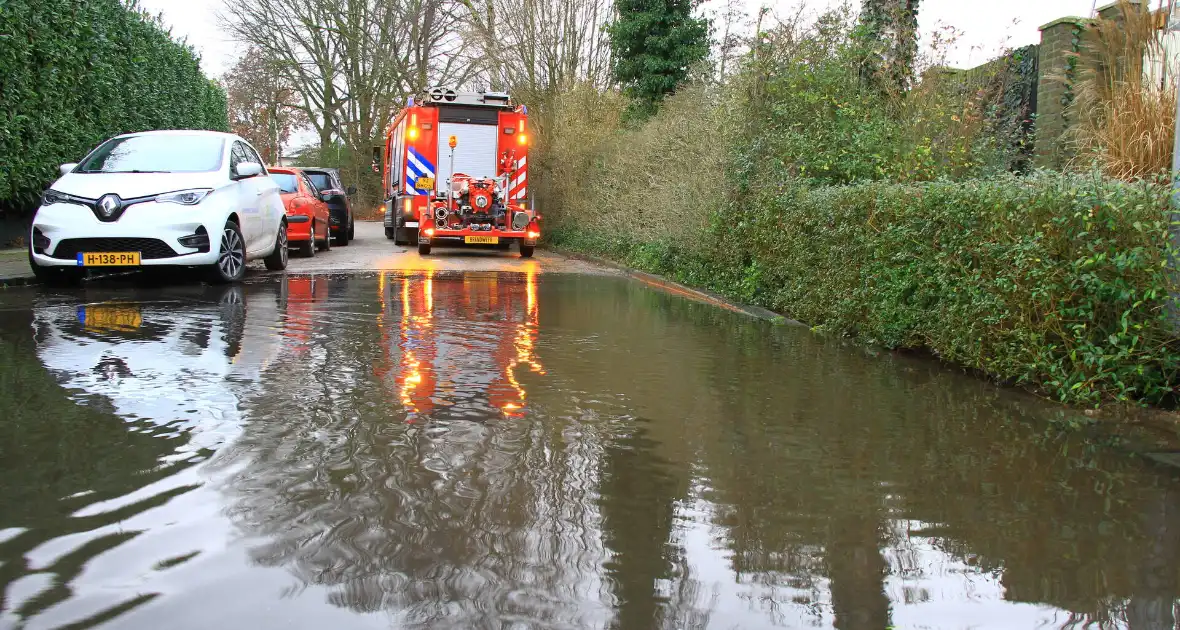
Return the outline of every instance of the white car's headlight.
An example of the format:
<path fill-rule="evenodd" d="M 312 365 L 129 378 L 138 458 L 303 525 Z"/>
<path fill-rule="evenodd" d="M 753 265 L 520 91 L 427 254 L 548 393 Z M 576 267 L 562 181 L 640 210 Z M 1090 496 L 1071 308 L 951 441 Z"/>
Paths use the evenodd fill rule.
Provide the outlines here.
<path fill-rule="evenodd" d="M 43 194 L 41 202 L 43 206 L 65 203 L 84 205 L 88 205 L 90 200 L 83 199 L 78 197 L 50 189 L 46 189 Z"/>
<path fill-rule="evenodd" d="M 174 203 L 182 205 L 195 205 L 199 203 L 213 191 L 210 189 L 192 189 L 173 192 L 160 195 L 155 198 L 155 201 L 159 203 Z"/>

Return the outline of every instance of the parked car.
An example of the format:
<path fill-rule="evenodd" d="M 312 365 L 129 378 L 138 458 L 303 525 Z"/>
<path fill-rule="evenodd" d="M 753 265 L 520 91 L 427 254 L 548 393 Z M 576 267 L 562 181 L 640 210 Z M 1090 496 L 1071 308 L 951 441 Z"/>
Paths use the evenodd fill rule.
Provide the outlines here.
<path fill-rule="evenodd" d="M 243 277 L 247 262 L 262 258 L 270 270 L 284 270 L 288 259 L 287 224 L 279 187 L 269 176 L 256 150 L 238 135 L 205 131 L 172 130 L 125 134 L 105 141 L 77 164 L 63 164 L 60 169 L 62 176 L 47 189 L 32 222 L 28 260 L 38 280 L 78 282 L 89 269 L 179 266 L 206 268 L 215 282 L 235 282 Z"/>
<path fill-rule="evenodd" d="M 269 167 L 270 177 L 278 183 L 286 210 L 288 226 L 288 241 L 297 248 L 303 257 L 314 257 L 317 250 L 326 251 L 331 248 L 329 209 L 327 204 L 324 200 L 328 195 L 317 190 L 306 174 L 301 169 L 290 167 Z"/>
<path fill-rule="evenodd" d="M 302 169 L 321 193 L 327 195 L 326 199 L 331 215 L 331 233 L 337 245 L 346 246 L 355 238 L 355 229 L 350 197 L 356 194 L 356 186 L 350 186 L 345 188 L 336 169 L 313 167 L 307 167 Z"/>

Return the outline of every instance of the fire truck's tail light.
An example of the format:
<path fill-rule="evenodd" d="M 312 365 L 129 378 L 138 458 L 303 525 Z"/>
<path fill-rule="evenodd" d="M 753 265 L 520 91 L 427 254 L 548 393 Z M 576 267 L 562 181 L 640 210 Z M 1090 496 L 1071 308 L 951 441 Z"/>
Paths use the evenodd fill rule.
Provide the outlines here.
<path fill-rule="evenodd" d="M 526 144 L 527 140 L 527 135 L 522 133 L 523 134 L 518 135 L 518 140 L 519 144 L 524 145 Z"/>
<path fill-rule="evenodd" d="M 411 214 L 411 203 L 412 203 L 411 199 L 407 198 L 404 202 L 404 214 L 408 216 Z"/>
<path fill-rule="evenodd" d="M 428 237 L 432 237 L 434 234 L 435 230 L 432 228 L 427 228 L 425 231 L 425 235 Z"/>
<path fill-rule="evenodd" d="M 539 238 L 540 234 L 539 232 L 531 231 L 530 230 L 527 234 L 528 238 L 533 239 Z"/>
<path fill-rule="evenodd" d="M 414 127 L 409 127 L 407 131 L 407 138 L 412 141 L 417 139 L 419 136 L 419 130 Z"/>

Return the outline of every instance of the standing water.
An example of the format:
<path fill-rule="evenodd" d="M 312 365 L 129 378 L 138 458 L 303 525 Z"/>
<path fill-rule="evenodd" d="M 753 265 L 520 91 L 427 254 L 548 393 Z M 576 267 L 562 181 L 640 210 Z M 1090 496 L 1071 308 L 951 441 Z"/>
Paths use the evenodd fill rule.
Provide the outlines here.
<path fill-rule="evenodd" d="M 231 628 L 1096 628 L 1173 629 L 1180 562 L 1180 482 L 1168 469 L 1051 431 L 1057 408 L 923 362 L 865 352 L 609 277 L 438 275 L 299 276 L 237 287 L 91 288 L 73 293 L 8 291 L 0 304 L 0 627 Z"/>

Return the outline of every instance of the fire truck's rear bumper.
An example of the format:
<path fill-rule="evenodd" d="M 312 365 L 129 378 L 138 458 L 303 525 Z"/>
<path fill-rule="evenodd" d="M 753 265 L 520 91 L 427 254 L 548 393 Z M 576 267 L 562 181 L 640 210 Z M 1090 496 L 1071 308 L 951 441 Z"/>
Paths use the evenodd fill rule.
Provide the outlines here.
<path fill-rule="evenodd" d="M 521 240 L 527 245 L 535 245 L 540 235 L 538 231 L 506 231 L 500 230 L 486 231 L 464 230 L 446 230 L 434 228 L 428 228 L 421 233 L 420 238 L 430 242 L 447 241 L 453 241 L 466 242 L 470 237 L 483 239 L 489 237 L 496 239 L 496 243 L 473 243 L 476 244 L 495 244 L 507 241 Z"/>

